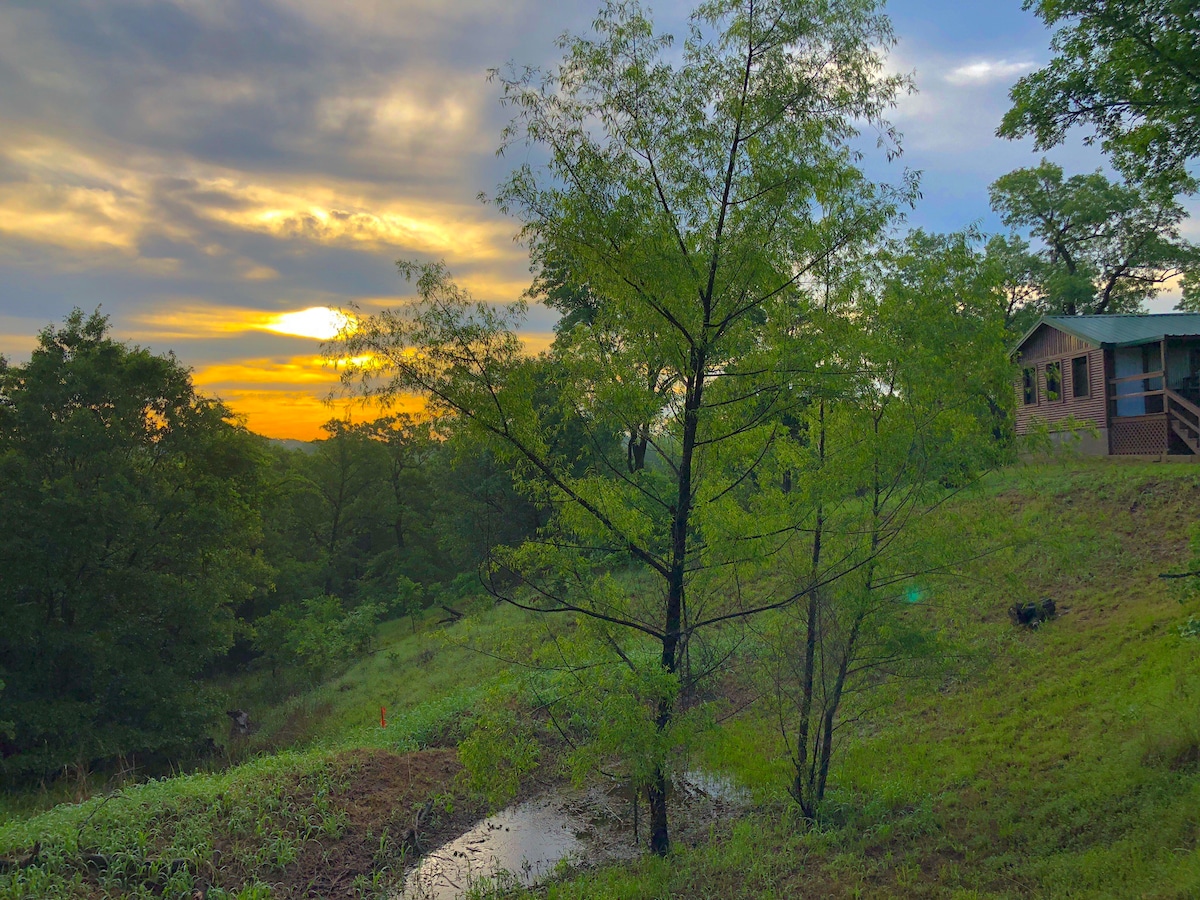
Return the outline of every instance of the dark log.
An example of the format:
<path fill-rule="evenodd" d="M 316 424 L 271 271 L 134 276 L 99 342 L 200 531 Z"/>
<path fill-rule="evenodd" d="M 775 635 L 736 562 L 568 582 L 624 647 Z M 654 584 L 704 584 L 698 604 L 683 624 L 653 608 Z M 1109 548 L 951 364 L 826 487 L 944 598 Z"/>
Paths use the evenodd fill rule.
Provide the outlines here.
<path fill-rule="evenodd" d="M 462 613 L 444 604 L 439 604 L 441 608 L 449 614 L 447 618 L 441 620 L 436 624 L 452 624 L 465 618 L 465 614 Z"/>
<path fill-rule="evenodd" d="M 1023 626 L 1036 629 L 1043 622 L 1056 617 L 1056 604 L 1052 598 L 1043 598 L 1038 601 L 1030 601 L 1017 604 L 1009 608 L 1008 613 L 1013 626 Z"/>

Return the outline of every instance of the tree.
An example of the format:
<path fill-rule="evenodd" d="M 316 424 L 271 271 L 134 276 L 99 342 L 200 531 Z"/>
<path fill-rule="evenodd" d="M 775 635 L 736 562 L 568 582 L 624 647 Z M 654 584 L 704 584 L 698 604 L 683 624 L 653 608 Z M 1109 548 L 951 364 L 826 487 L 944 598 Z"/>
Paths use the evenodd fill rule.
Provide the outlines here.
<path fill-rule="evenodd" d="M 1200 249 L 1179 237 L 1179 225 L 1187 215 L 1176 200 L 1175 182 L 1113 183 L 1099 172 L 1065 178 L 1061 167 L 1044 160 L 1037 167 L 1017 170 L 997 179 L 990 188 L 992 206 L 1007 226 L 1026 233 L 1041 245 L 1031 253 L 1018 233 L 988 248 L 1011 284 L 1009 318 L 1026 324 L 1047 313 L 1070 315 L 1139 312 L 1144 301 L 1157 295 L 1168 282 L 1200 265 Z"/>
<path fill-rule="evenodd" d="M 1056 56 L 1046 67 L 1020 79 L 1010 92 L 1014 107 L 1005 115 L 997 134 L 1011 139 L 1032 135 L 1039 150 L 1061 143 L 1071 126 L 1091 126 L 1096 136 L 1119 169 L 1134 179 L 1183 169 L 1187 162 L 1200 156 L 1200 12 L 1190 0 L 1145 0 L 1136 4 L 1118 0 L 1027 0 L 1023 8 L 1032 9 L 1049 26 L 1061 25 L 1051 44 Z"/>
<path fill-rule="evenodd" d="M 352 604 L 368 601 L 387 605 L 393 597 L 397 577 L 402 574 L 429 579 L 436 564 L 431 523 L 429 469 L 435 445 L 427 423 L 420 424 L 405 414 L 361 423 L 333 419 L 321 427 L 327 436 L 302 450 L 277 450 L 274 455 L 273 488 L 264 513 L 267 535 L 267 555 L 276 571 L 274 593 L 263 598 L 261 613 L 317 596 L 334 595 Z"/>
<path fill-rule="evenodd" d="M 929 235 L 917 230 L 900 243 L 843 258 L 822 272 L 821 333 L 838 337 L 826 346 L 826 367 L 842 364 L 844 375 L 825 384 L 805 413 L 806 429 L 813 439 L 781 448 L 792 476 L 788 492 L 763 492 L 758 507 L 760 521 L 781 529 L 792 523 L 806 535 L 787 562 L 772 560 L 772 568 L 788 570 L 798 583 L 811 585 L 803 602 L 785 610 L 782 620 L 767 632 L 767 673 L 781 706 L 780 717 L 793 765 L 791 792 L 807 819 L 816 820 L 825 795 L 836 737 L 844 722 L 844 701 L 853 696 L 861 713 L 866 695 L 889 677 L 934 673 L 946 665 L 946 641 L 927 627 L 913 604 L 924 598 L 915 580 L 949 574 L 973 548 L 950 548 L 924 538 L 923 519 L 943 517 L 946 497 L 1006 460 L 1004 444 L 993 439 L 994 413 L 1011 405 L 1012 394 L 1002 310 L 992 269 L 975 249 L 975 234 Z M 846 571 L 846 577 L 829 579 L 830 569 Z"/>
<path fill-rule="evenodd" d="M 987 242 L 985 252 L 986 260 L 1003 299 L 1004 324 L 1017 334 L 1022 334 L 1042 313 L 1041 303 L 1044 293 L 1042 282 L 1044 277 L 1042 259 L 1032 252 L 1028 242 L 1017 234 L 1004 235 L 993 235 Z"/>
<path fill-rule="evenodd" d="M 61 328 L 45 328 L 28 364 L 0 368 L 0 607 L 5 627 L 0 637 L 0 667 L 5 677 L 5 718 L 12 720 L 11 738 L 4 743 L 4 770 L 39 774 L 121 754 L 183 748 L 207 728 L 216 698 L 193 681 L 232 642 L 233 609 L 267 575 L 253 553 L 259 537 L 260 440 L 248 433 L 222 404 L 196 395 L 187 370 L 176 361 L 111 339 L 104 316 L 73 311 Z"/>
<path fill-rule="evenodd" d="M 600 9 L 592 36 L 564 38 L 564 59 L 555 71 L 495 73 L 514 116 L 504 143 L 528 142 L 545 162 L 520 166 L 500 188 L 495 203 L 520 220 L 536 261 L 546 246 L 565 251 L 573 278 L 603 300 L 564 358 L 561 403 L 602 436 L 645 421 L 654 464 L 630 470 L 624 453 L 579 476 L 555 461 L 532 395 L 534 372 L 516 336 L 524 305 L 500 309 L 476 303 L 451 281 L 443 265 L 401 265 L 418 283 L 415 304 L 368 319 L 334 351 L 343 359 L 370 355 L 373 363 L 354 372 L 378 396 L 413 389 L 490 441 L 528 492 L 555 512 L 537 540 L 500 555 L 495 566 L 524 587 L 501 592 L 510 602 L 544 613 L 571 613 L 588 621 L 612 666 L 627 672 L 627 731 L 635 730 L 650 813 L 651 848 L 660 854 L 669 850 L 667 792 L 677 708 L 692 650 L 703 635 L 795 600 L 798 592 L 754 599 L 733 589 L 737 565 L 760 556 L 762 536 L 745 506 L 765 458 L 780 435 L 779 416 L 797 401 L 796 374 L 779 367 L 773 339 L 789 333 L 806 312 L 802 280 L 830 251 L 883 227 L 897 197 L 879 192 L 857 172 L 851 142 L 863 122 L 878 127 L 884 141 L 896 138 L 881 117 L 906 81 L 882 75 L 880 49 L 893 41 L 889 24 L 870 0 L 717 0 L 700 6 L 678 51 L 635 3 L 613 2 Z M 604 576 L 618 558 L 642 570 L 650 586 L 629 594 Z M 852 197 L 852 216 L 824 216 L 821 202 Z M 673 388 L 659 391 L 648 375 L 660 361 Z"/>
<path fill-rule="evenodd" d="M 535 279 L 526 296 L 540 301 L 563 314 L 555 326 L 556 334 L 555 347 L 558 354 L 570 354 L 572 341 L 594 339 L 594 327 L 604 298 L 596 294 L 590 285 L 573 282 L 573 270 L 564 251 L 550 243 L 538 246 L 534 265 Z M 626 465 L 629 472 L 633 473 L 645 468 L 653 421 L 635 416 L 619 423 L 626 449 Z M 638 378 L 652 394 L 666 394 L 675 388 L 675 375 L 662 357 L 644 361 L 632 361 L 628 377 Z M 647 405 L 652 415 L 662 408 L 664 401 Z M 613 345 L 608 352 L 617 353 L 620 347 Z M 586 326 L 574 335 L 575 326 Z"/>

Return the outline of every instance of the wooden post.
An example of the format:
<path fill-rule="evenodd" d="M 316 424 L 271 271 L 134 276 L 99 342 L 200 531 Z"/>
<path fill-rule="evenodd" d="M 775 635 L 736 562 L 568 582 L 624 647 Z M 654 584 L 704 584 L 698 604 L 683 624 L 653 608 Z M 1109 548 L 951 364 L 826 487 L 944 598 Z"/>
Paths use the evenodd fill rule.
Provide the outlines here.
<path fill-rule="evenodd" d="M 1168 412 L 1169 402 L 1167 391 L 1168 387 L 1167 362 L 1167 339 L 1165 334 L 1160 342 L 1160 362 L 1162 395 L 1162 411 L 1164 418 L 1165 428 L 1164 433 L 1165 441 L 1162 451 L 1164 458 L 1170 453 L 1170 435 L 1171 431 Z"/>

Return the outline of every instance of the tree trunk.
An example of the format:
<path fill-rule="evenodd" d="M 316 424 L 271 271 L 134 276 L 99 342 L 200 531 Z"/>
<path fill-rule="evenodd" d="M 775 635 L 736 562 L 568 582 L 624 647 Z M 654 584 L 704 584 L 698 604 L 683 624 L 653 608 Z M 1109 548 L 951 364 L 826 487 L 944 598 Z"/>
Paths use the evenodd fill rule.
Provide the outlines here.
<path fill-rule="evenodd" d="M 815 818 L 815 808 L 811 802 L 811 776 L 808 755 L 810 728 L 814 698 L 814 679 L 820 609 L 818 588 L 814 587 L 818 579 L 822 548 L 823 522 L 823 505 L 818 501 L 812 548 L 810 578 L 814 586 L 808 591 L 808 600 L 805 647 L 803 661 L 802 690 L 797 739 L 796 771 L 793 786 L 793 795 L 807 818 Z M 825 402 L 822 398 L 819 409 L 818 460 L 823 466 L 826 450 Z"/>
<path fill-rule="evenodd" d="M 650 819 L 650 847 L 652 852 L 660 856 L 666 856 L 670 849 L 667 810 L 667 783 L 664 771 L 659 766 L 651 784 L 647 786 L 647 796 Z"/>
<path fill-rule="evenodd" d="M 643 424 L 631 430 L 627 446 L 627 465 L 631 474 L 643 470 L 645 466 L 645 460 L 648 444 L 648 426 Z"/>
<path fill-rule="evenodd" d="M 824 713 L 822 743 L 813 800 L 814 807 L 823 802 L 831 760 L 835 722 L 846 680 L 849 664 L 853 656 L 860 629 L 865 613 L 861 610 L 856 617 L 839 668 L 831 699 Z"/>

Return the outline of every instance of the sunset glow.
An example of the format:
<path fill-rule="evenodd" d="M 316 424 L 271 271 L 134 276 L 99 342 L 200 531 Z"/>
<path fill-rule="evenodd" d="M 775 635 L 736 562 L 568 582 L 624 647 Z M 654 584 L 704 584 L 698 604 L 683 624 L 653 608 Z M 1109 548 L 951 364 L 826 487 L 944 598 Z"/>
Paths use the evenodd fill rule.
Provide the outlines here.
<path fill-rule="evenodd" d="M 326 341 L 332 340 L 342 334 L 353 330 L 355 319 L 341 311 L 325 307 L 313 307 L 299 311 L 284 313 L 273 316 L 261 326 L 269 331 L 280 334 Z"/>
<path fill-rule="evenodd" d="M 254 430 L 273 436 L 314 436 L 335 411 L 323 404 L 339 373 L 319 360 L 321 345 L 355 323 L 343 308 L 372 313 L 409 302 L 415 289 L 396 273 L 395 261 L 444 262 L 458 285 L 489 305 L 521 299 L 531 279 L 528 247 L 515 238 L 523 224 L 481 200 L 518 165 L 541 165 L 526 147 L 496 155 L 509 116 L 484 71 L 507 60 L 542 68 L 557 62 L 556 35 L 588 28 L 595 3 L 435 3 L 423 12 L 410 2 L 216 4 L 190 1 L 164 4 L 113 4 L 0 3 L 0 286 L 0 356 L 26 360 L 39 332 L 78 308 L 108 315 L 114 335 L 159 353 L 173 352 L 193 370 L 199 387 L 230 402 Z M 910 216 L 912 226 L 946 232 L 976 221 L 985 232 L 998 228 L 985 187 L 997 176 L 1029 162 L 1029 149 L 994 138 L 1010 82 L 1044 59 L 1016 24 L 1028 17 L 1013 3 L 1007 26 L 963 29 L 952 41 L 929 24 L 970 19 L 930 17 L 927 4 L 905 2 L 891 10 L 904 39 L 888 59 L 889 72 L 918 72 L 919 93 L 902 96 L 891 118 L 904 135 L 904 165 L 927 173 L 921 185 L 925 200 Z M 533 302 L 519 337 L 532 354 L 551 344 L 556 313 Z M 1098 148 L 1056 151 L 1056 161 L 1085 172 L 1101 164 Z M 1181 291 L 1172 284 L 1158 312 L 1169 308 Z M 680 25 L 677 9 L 661 21 L 668 30 Z M 899 168 L 870 177 L 898 179 Z"/>

